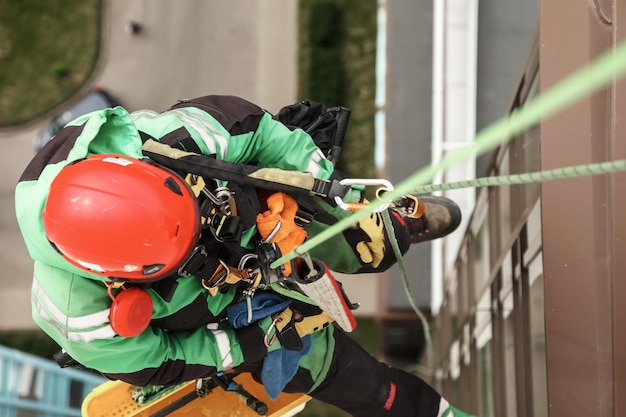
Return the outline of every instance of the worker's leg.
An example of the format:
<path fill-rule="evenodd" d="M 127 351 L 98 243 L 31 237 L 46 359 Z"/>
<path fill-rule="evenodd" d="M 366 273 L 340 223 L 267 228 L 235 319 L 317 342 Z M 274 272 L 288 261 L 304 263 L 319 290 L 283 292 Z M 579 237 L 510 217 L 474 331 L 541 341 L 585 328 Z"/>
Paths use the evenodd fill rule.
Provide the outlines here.
<path fill-rule="evenodd" d="M 332 326 L 325 330 L 314 334 L 312 350 L 300 360 L 300 367 L 296 375 L 285 387 L 285 392 L 306 392 L 314 398 L 337 407 L 356 417 L 395 417 L 441 417 L 449 405 L 442 397 L 420 378 L 396 368 L 391 367 L 377 360 L 344 333 Z"/>

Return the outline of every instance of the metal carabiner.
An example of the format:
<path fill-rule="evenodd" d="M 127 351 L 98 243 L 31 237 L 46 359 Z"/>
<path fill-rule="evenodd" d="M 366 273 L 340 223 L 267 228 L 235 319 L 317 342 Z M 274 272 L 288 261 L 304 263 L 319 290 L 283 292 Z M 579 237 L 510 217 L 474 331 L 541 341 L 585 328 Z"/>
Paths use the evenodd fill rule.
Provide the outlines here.
<path fill-rule="evenodd" d="M 389 180 L 383 179 L 357 179 L 347 178 L 340 181 L 340 185 L 360 185 L 369 186 L 376 185 L 383 186 L 387 190 L 393 190 L 394 188 L 393 184 Z M 334 199 L 337 206 L 347 211 L 351 211 L 350 205 L 346 203 L 337 195 Z M 389 207 L 389 203 L 379 206 L 374 212 L 381 212 L 385 210 Z"/>
<path fill-rule="evenodd" d="M 264 344 L 266 347 L 270 347 L 273 343 L 278 334 L 278 330 L 275 325 L 283 320 L 279 317 L 275 317 L 272 321 L 265 334 L 263 340 L 264 340 Z M 273 329 L 274 331 L 275 332 L 271 333 Z"/>

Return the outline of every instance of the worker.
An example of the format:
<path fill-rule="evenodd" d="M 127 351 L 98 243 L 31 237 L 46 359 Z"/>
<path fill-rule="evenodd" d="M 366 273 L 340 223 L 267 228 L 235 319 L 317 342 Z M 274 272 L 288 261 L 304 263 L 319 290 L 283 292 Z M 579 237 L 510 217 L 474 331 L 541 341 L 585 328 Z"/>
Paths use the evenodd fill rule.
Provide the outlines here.
<path fill-rule="evenodd" d="M 34 321 L 77 362 L 108 377 L 140 386 L 177 384 L 231 369 L 250 371 L 273 398 L 280 392 L 302 392 L 356 416 L 466 417 L 419 377 L 376 360 L 346 334 L 355 328 L 354 305 L 332 273 L 382 272 L 394 264 L 390 232 L 404 254 L 412 244 L 443 237 L 456 229 L 462 216 L 457 205 L 446 197 L 408 196 L 386 208 L 394 230 L 385 229 L 378 210 L 308 253 L 274 268 L 273 262 L 349 214 L 344 205 L 364 202 L 363 187 L 347 184 L 309 133 L 286 125 L 258 106 L 235 96 L 206 96 L 179 102 L 164 112 L 145 110 L 130 113 L 121 106 L 91 113 L 72 121 L 34 157 L 22 175 L 16 189 L 16 216 L 34 265 L 32 308 Z M 311 186 L 302 186 L 301 178 L 312 179 Z"/>

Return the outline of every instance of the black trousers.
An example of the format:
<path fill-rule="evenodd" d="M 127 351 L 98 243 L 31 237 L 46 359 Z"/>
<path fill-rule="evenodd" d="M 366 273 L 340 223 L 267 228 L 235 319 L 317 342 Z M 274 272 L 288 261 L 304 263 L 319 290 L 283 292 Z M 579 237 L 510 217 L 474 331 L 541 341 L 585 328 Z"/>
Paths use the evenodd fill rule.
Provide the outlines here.
<path fill-rule="evenodd" d="M 304 392 L 316 399 L 335 406 L 356 417 L 436 417 L 438 413 L 441 397 L 436 391 L 420 378 L 409 373 L 380 362 L 338 328 L 334 329 L 335 346 L 331 365 L 326 377 L 320 385 L 310 392 L 313 380 L 306 370 L 301 369 L 285 388 L 284 392 Z"/>

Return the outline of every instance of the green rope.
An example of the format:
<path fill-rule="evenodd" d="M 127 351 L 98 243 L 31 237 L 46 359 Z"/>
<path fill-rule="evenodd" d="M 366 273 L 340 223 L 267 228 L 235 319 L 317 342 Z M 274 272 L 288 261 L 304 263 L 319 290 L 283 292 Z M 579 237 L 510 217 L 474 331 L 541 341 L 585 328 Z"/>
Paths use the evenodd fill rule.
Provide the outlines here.
<path fill-rule="evenodd" d="M 395 189 L 384 193 L 370 205 L 343 219 L 307 240 L 300 246 L 270 264 L 270 268 L 276 268 L 282 264 L 295 258 L 298 253 L 305 253 L 345 230 L 382 206 L 413 192 L 418 186 L 429 183 L 438 173 L 443 172 L 465 159 L 477 157 L 493 149 L 502 143 L 561 110 L 576 101 L 615 81 L 626 72 L 626 41 L 606 52 L 584 67 L 573 73 L 540 95 L 478 133 L 474 141 L 467 146 L 445 155 L 438 164 L 428 166 L 416 172 L 397 185 Z"/>
<path fill-rule="evenodd" d="M 430 333 L 430 327 L 428 321 L 420 309 L 415 303 L 408 279 L 408 275 L 403 261 L 403 257 L 399 247 L 395 236 L 393 224 L 388 211 L 384 210 L 381 214 L 385 230 L 389 238 L 390 243 L 397 260 L 397 264 L 400 270 L 404 289 L 411 307 L 418 317 L 423 327 L 423 334 L 426 342 L 427 360 L 427 365 L 426 369 L 420 367 L 422 372 L 429 376 L 432 376 L 434 367 L 433 346 Z"/>
<path fill-rule="evenodd" d="M 540 182 L 550 180 L 614 173 L 620 171 L 626 171 L 626 159 L 608 162 L 591 164 L 567 167 L 524 174 L 480 178 L 472 180 L 441 184 L 433 184 L 416 187 L 414 193 L 424 193 L 465 188 L 474 188 L 490 186 L 516 185 Z M 396 257 L 404 290 L 411 307 L 418 317 L 423 327 L 423 335 L 425 339 L 427 357 L 426 366 L 421 365 L 417 362 L 416 369 L 426 375 L 434 376 L 434 365 L 433 348 L 429 323 L 420 309 L 415 303 L 408 279 L 408 275 L 403 260 L 393 229 L 393 225 L 387 210 L 381 212 L 384 225 L 392 248 Z"/>
<path fill-rule="evenodd" d="M 419 186 L 412 192 L 417 193 L 425 193 L 458 189 L 465 188 L 474 188 L 490 186 L 515 185 L 542 182 L 548 180 L 571 178 L 594 175 L 613 173 L 620 171 L 626 171 L 626 160 L 614 161 L 567 167 L 529 173 L 490 177 L 476 178 L 478 179 L 440 184 L 431 184 Z"/>

